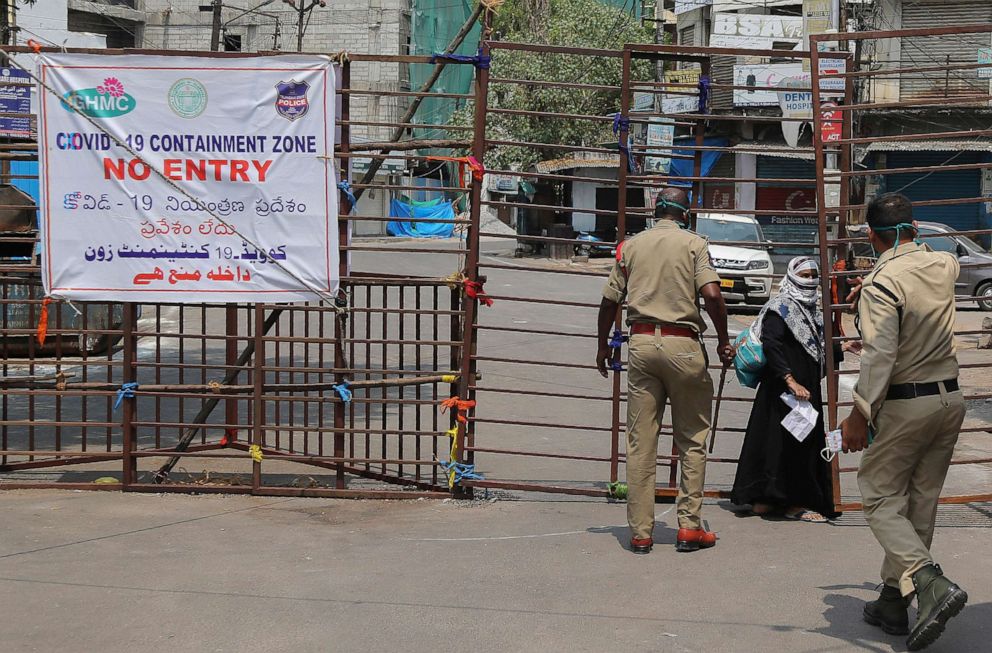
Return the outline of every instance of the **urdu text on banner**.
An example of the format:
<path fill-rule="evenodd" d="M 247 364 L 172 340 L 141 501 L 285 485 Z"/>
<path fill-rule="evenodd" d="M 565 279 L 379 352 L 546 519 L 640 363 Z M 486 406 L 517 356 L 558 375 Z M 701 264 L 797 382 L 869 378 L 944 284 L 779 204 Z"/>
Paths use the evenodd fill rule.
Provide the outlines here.
<path fill-rule="evenodd" d="M 335 134 L 335 70 L 328 58 L 315 56 L 236 58 L 55 54 L 40 56 L 36 74 L 59 95 L 40 89 L 39 146 L 42 190 L 42 270 L 46 294 L 67 299 L 162 302 L 283 302 L 313 300 L 338 288 L 338 206 L 332 158 Z M 137 159 L 70 106 L 75 108 L 135 150 Z M 196 200 L 168 185 L 157 170 Z"/>

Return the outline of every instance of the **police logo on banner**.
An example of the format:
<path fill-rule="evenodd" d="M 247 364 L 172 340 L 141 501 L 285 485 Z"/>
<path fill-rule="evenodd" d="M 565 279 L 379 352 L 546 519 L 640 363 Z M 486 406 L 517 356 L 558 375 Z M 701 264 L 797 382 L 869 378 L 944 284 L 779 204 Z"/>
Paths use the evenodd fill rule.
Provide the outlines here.
<path fill-rule="evenodd" d="M 292 80 L 288 82 L 281 82 L 276 85 L 278 93 L 275 104 L 278 114 L 290 121 L 298 119 L 307 114 L 310 105 L 306 96 L 311 86 L 306 82 L 299 82 Z"/>

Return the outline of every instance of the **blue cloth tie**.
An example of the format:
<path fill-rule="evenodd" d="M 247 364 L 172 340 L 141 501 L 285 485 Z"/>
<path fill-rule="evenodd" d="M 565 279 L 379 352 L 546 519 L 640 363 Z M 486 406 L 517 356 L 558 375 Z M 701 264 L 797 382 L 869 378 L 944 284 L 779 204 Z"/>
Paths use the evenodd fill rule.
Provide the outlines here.
<path fill-rule="evenodd" d="M 124 383 L 119 390 L 117 390 L 116 400 L 113 407 L 116 411 L 120 406 L 125 398 L 131 399 L 135 398 L 135 390 L 140 386 L 136 381 L 131 383 Z"/>
<path fill-rule="evenodd" d="M 430 63 L 435 64 L 439 61 L 447 61 L 459 63 L 470 63 L 479 69 L 489 69 L 491 64 L 491 57 L 484 54 L 480 47 L 477 55 L 466 55 L 442 53 L 435 53 L 431 56 Z"/>
<path fill-rule="evenodd" d="M 484 480 L 484 476 L 475 471 L 474 464 L 465 464 L 454 461 L 445 462 L 439 461 L 438 465 L 448 472 L 454 470 L 455 474 L 455 483 L 459 482 L 463 480 Z"/>
<path fill-rule="evenodd" d="M 710 79 L 708 75 L 701 75 L 698 85 L 699 95 L 699 112 L 703 114 L 709 114 L 709 109 L 708 105 L 710 90 Z"/>
<path fill-rule="evenodd" d="M 623 343 L 629 341 L 629 336 L 623 334 L 620 329 L 615 329 L 608 344 L 614 353 L 610 366 L 613 371 L 622 371 L 622 365 L 620 359 L 620 353 Z"/>
<path fill-rule="evenodd" d="M 636 172 L 636 162 L 623 137 L 622 132 L 630 130 L 630 119 L 618 113 L 614 114 L 613 129 L 614 134 L 618 135 L 618 147 L 620 152 L 626 156 L 628 168 L 628 171 L 632 173 Z"/>
<path fill-rule="evenodd" d="M 354 213 L 357 207 L 357 199 L 353 193 L 350 183 L 346 180 L 337 183 L 337 188 L 345 194 L 350 204 L 351 209 L 349 213 Z"/>
<path fill-rule="evenodd" d="M 629 131 L 630 125 L 630 121 L 629 117 L 624 116 L 619 113 L 614 114 L 613 127 L 613 132 L 615 135 L 619 135 L 621 131 L 625 130 Z"/>
<path fill-rule="evenodd" d="M 353 399 L 353 394 L 349 387 L 349 382 L 345 381 L 332 387 L 332 388 L 344 403 L 348 403 Z"/>

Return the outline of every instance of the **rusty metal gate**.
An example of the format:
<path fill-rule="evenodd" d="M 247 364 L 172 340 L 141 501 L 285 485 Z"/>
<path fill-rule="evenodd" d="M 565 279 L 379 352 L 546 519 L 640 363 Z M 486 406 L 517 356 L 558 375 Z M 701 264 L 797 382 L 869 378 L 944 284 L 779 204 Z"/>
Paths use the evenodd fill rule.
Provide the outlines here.
<path fill-rule="evenodd" d="M 992 159 L 982 153 L 992 150 L 992 122 L 988 108 L 992 105 L 992 68 L 980 62 L 982 49 L 989 51 L 992 23 L 950 27 L 894 30 L 811 37 L 811 68 L 813 107 L 821 107 L 831 80 L 840 81 L 845 91 L 844 101 L 815 114 L 817 201 L 822 264 L 833 283 L 824 285 L 823 302 L 835 317 L 826 323 L 826 338 L 839 343 L 858 339 L 842 297 L 830 292 L 871 265 L 864 232 L 865 212 L 872 188 L 907 193 L 919 220 L 938 220 L 942 225 L 923 228 L 918 237 L 938 251 L 948 251 L 958 255 L 962 270 L 958 280 L 955 335 L 961 371 L 959 381 L 969 408 L 941 500 L 945 503 L 962 503 L 992 500 L 992 424 L 987 405 L 992 396 L 989 321 L 979 312 L 992 310 L 985 293 L 992 292 L 992 257 L 987 256 L 992 216 Z M 828 389 L 828 419 L 831 429 L 850 411 L 854 376 L 859 372 L 855 363 L 832 374 Z M 844 456 L 842 466 L 835 465 L 835 502 L 843 509 L 858 507 L 858 502 L 842 500 L 841 489 L 857 497 L 853 474 L 857 469 L 855 456 Z M 956 224 L 955 208 L 979 217 L 974 224 Z M 851 66 L 856 57 L 868 56 L 880 62 L 877 66 Z M 837 43 L 847 64 L 835 66 Z"/>
<path fill-rule="evenodd" d="M 0 400 L 0 488 L 45 487 L 357 497 L 466 496 L 476 488 L 611 496 L 611 483 L 623 480 L 625 395 L 624 360 L 605 382 L 595 370 L 595 316 L 615 242 L 646 227 L 655 193 L 671 184 L 692 188 L 694 217 L 708 212 L 813 223 L 816 242 L 771 239 L 769 246 L 818 251 L 827 270 L 858 240 L 844 232 L 862 205 L 863 179 L 859 147 L 881 139 L 856 135 L 860 124 L 848 118 L 827 147 L 822 138 L 836 119 L 814 111 L 815 138 L 792 147 L 782 139 L 783 124 L 810 122 L 810 118 L 730 113 L 735 92 L 773 92 L 779 88 L 735 80 L 734 64 L 739 56 L 764 56 L 810 64 L 811 92 L 818 107 L 820 56 L 814 52 L 635 45 L 609 50 L 485 41 L 479 53 L 474 93 L 462 94 L 417 90 L 384 93 L 351 85 L 352 70 L 361 65 L 473 65 L 471 61 L 436 61 L 430 57 L 359 55 L 341 58 L 340 160 L 343 179 L 359 157 L 373 169 L 352 184 L 356 193 L 419 191 L 412 178 L 375 179 L 374 168 L 387 160 L 426 162 L 425 148 L 450 148 L 457 173 L 434 189 L 465 197 L 468 210 L 454 221 L 463 237 L 455 242 L 361 241 L 350 237 L 354 226 L 389 220 L 371 211 L 340 216 L 344 307 L 320 303 L 288 305 L 209 305 L 47 304 L 34 263 L 4 261 L 0 270 L 3 372 Z M 715 405 L 706 495 L 727 496 L 754 393 L 712 364 L 719 389 Z M 443 97 L 473 106 L 470 123 L 439 126 L 443 138 L 406 138 L 421 99 Z M 527 77 L 504 63 L 510 56 L 566 61 L 580 70 L 595 65 L 615 78 L 609 83 Z M 858 71 L 856 55 L 844 53 L 847 73 L 827 73 L 846 81 L 835 102 L 846 116 L 888 109 L 891 103 L 864 101 L 862 79 L 889 71 Z M 396 123 L 354 119 L 349 107 L 371 97 L 409 99 L 412 107 Z M 504 126 L 534 124 L 588 127 L 581 143 L 512 139 Z M 727 205 L 727 189 L 742 186 L 767 196 L 814 194 L 817 202 L 797 206 Z M 511 93 L 554 93 L 576 98 L 572 111 L 518 110 L 504 104 Z M 678 459 L 667 424 L 663 425 L 658 496 L 671 497 L 677 492 Z M 703 169 L 707 153 L 727 157 L 771 157 L 793 163 L 766 169 Z M 828 375 L 829 421 L 834 426 L 856 363 Z M 728 290 L 771 289 L 779 277 L 770 269 L 742 270 Z M 835 463 L 835 504 L 851 508 L 856 493 L 843 466 Z M 36 144 L 9 144 L 0 154 L 7 161 L 36 159 Z M 844 324 L 832 286 L 825 284 L 824 297 L 834 312 L 829 334 L 838 339 Z M 689 173 L 662 172 L 645 165 L 651 157 L 683 162 Z M 655 142 L 644 133 L 661 119 L 673 128 L 671 142 Z M 990 498 L 973 479 L 949 500 Z M 610 235 L 593 244 L 575 236 L 580 223 Z M 493 179 L 524 181 L 530 192 L 500 192 Z M 34 338 L 43 311 L 48 311 L 49 337 L 43 349 Z M 6 234 L 4 247 L 34 246 L 34 235 Z M 331 388 L 349 379 L 355 396 L 343 402 Z M 959 138 L 965 134 L 919 131 L 914 139 Z M 525 152 L 526 165 L 508 165 L 501 152 Z M 983 469 L 992 459 L 973 454 L 959 464 Z M 938 74 L 978 68 L 972 62 L 945 64 Z M 139 383 L 133 399 L 118 393 L 124 383 Z M 754 314 L 733 318 L 732 331 L 745 328 Z M 965 369 L 985 369 L 990 361 L 979 354 Z M 992 396 L 988 388 L 968 395 L 973 402 Z M 925 173 L 941 167 L 914 166 L 901 173 Z M 977 191 L 974 196 L 942 203 L 984 202 Z M 977 422 L 967 433 L 984 434 L 989 426 Z M 515 215 L 515 231 L 496 228 Z M 982 329 L 964 329 L 958 336 L 979 336 Z M 973 163 L 966 168 L 986 171 L 992 164 Z M 748 245 L 718 237 L 713 244 Z M 2 209 L 21 206 L 11 198 Z"/>
<path fill-rule="evenodd" d="M 464 351 L 473 335 L 462 326 L 473 310 L 459 281 L 444 278 L 473 260 L 465 239 L 442 249 L 409 242 L 386 246 L 352 240 L 354 225 L 388 221 L 379 213 L 346 210 L 352 204 L 342 190 L 340 225 L 342 295 L 337 302 L 233 305 L 56 302 L 45 299 L 35 252 L 35 207 L 26 196 L 8 187 L 0 210 L 19 213 L 21 220 L 0 238 L 4 256 L 0 269 L 2 379 L 0 383 L 0 488 L 39 487 L 240 493 L 277 495 L 396 498 L 450 495 L 448 464 L 454 415 L 445 414 L 439 403 L 459 393 Z M 371 172 L 353 183 L 354 194 L 420 189 L 402 177 L 377 178 L 374 170 L 386 160 L 423 160 L 417 150 L 442 144 L 400 140 L 423 98 L 457 95 L 424 91 L 385 92 L 351 85 L 352 70 L 372 65 L 422 65 L 439 74 L 443 66 L 467 64 L 424 56 L 338 55 L 340 88 L 338 158 L 341 178 L 350 180 L 351 160 L 362 156 Z M 352 105 L 372 99 L 384 102 L 411 99 L 407 116 L 393 123 L 352 117 Z M 24 177 L 11 171 L 11 161 L 37 161 L 37 142 L 2 144 L 2 182 Z M 469 203 L 478 206 L 478 190 L 455 183 L 434 190 L 467 194 Z M 348 380 L 352 394 L 346 400 L 333 388 Z M 450 131 L 471 137 L 475 128 L 451 126 Z M 453 221 L 463 230 L 473 221 L 466 214 Z M 389 259 L 400 251 L 407 257 L 401 267 Z M 444 141 L 451 148 L 470 140 Z M 191 53 L 197 56 L 230 56 L 216 53 Z M 42 345 L 39 324 L 48 332 Z"/>

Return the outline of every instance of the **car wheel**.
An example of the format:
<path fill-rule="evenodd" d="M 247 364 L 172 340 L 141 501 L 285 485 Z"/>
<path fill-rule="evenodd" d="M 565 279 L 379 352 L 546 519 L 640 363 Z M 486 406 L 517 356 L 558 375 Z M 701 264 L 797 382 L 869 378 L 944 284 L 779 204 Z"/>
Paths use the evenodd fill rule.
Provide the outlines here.
<path fill-rule="evenodd" d="M 976 296 L 981 298 L 977 300 L 980 309 L 986 311 L 992 311 L 992 281 L 981 283 L 981 285 L 976 289 Z"/>

